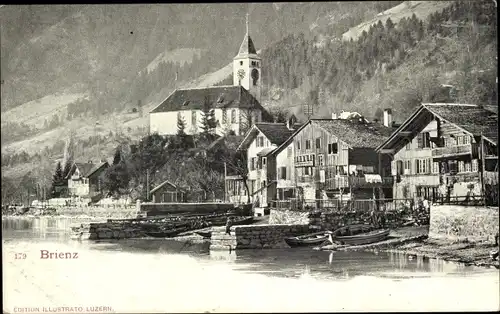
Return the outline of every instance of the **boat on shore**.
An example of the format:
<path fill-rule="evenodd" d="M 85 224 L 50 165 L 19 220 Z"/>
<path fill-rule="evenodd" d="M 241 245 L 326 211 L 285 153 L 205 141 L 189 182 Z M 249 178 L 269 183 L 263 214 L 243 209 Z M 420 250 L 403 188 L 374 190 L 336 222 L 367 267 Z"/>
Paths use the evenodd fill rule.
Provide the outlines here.
<path fill-rule="evenodd" d="M 212 230 L 197 230 L 199 231 L 195 231 L 195 233 L 205 238 L 211 238 Z"/>
<path fill-rule="evenodd" d="M 389 229 L 377 229 L 373 226 L 368 224 L 358 224 L 354 225 L 349 225 L 339 228 L 331 233 L 332 239 L 329 241 L 337 242 L 343 245 L 358 245 L 369 244 L 381 241 L 385 239 L 389 235 L 390 231 Z"/>
<path fill-rule="evenodd" d="M 285 238 L 285 242 L 290 246 L 292 247 L 309 246 L 313 246 L 322 244 L 324 241 L 328 240 L 328 235 L 329 235 L 327 231 L 320 231 L 322 232 L 317 232 L 300 236 L 291 237 Z"/>

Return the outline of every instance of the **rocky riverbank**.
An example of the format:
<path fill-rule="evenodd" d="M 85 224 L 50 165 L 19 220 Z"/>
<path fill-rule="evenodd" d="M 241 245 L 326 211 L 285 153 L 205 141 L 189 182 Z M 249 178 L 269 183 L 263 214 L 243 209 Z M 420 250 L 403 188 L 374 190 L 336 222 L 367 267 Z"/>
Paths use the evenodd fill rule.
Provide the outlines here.
<path fill-rule="evenodd" d="M 429 258 L 439 258 L 448 261 L 462 263 L 468 265 L 499 268 L 499 261 L 491 259 L 490 252 L 500 249 L 492 243 L 482 242 L 473 242 L 442 240 L 428 238 L 428 227 L 424 226 L 422 227 L 405 227 L 392 230 L 388 239 L 377 243 L 355 246 L 346 246 L 326 245 L 320 248 L 322 250 L 333 250 L 356 251 L 362 250 L 367 251 L 379 251 L 397 252 L 407 254 L 410 258 L 418 256 Z"/>
<path fill-rule="evenodd" d="M 404 253 L 410 256 L 423 256 L 429 258 L 439 258 L 448 261 L 463 263 L 469 265 L 492 267 L 499 268 L 499 261 L 491 259 L 490 252 L 498 249 L 498 247 L 490 243 L 485 243 L 479 242 L 475 243 L 465 242 L 455 242 L 443 240 L 427 239 L 422 241 L 400 244 L 386 251 L 395 251 Z"/>

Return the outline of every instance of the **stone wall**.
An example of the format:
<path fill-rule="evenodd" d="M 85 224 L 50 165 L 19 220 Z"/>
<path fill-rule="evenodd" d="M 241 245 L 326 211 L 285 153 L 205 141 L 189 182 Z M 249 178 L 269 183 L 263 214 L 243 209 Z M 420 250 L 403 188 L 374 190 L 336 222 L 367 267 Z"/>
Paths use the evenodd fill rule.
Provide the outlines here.
<path fill-rule="evenodd" d="M 470 206 L 448 205 L 432 205 L 430 212 L 430 216 L 429 237 L 453 240 L 486 241 L 494 243 L 495 234 L 499 232 L 499 207 L 482 207 Z"/>
<path fill-rule="evenodd" d="M 90 240 L 134 238 L 145 237 L 140 225 L 136 225 L 126 222 L 92 222 L 90 223 L 84 223 L 73 225 L 71 228 L 71 239 L 76 240 Z"/>
<path fill-rule="evenodd" d="M 307 211 L 295 211 L 283 209 L 271 209 L 270 211 L 269 224 L 309 224 L 310 220 L 309 217 L 310 213 Z"/>
<path fill-rule="evenodd" d="M 137 205 L 139 212 L 145 212 L 147 216 L 167 215 L 177 213 L 204 213 L 202 214 L 217 212 L 226 212 L 230 210 L 234 209 L 234 204 L 222 203 L 138 203 Z"/>
<path fill-rule="evenodd" d="M 269 223 L 272 224 L 290 224 L 294 225 L 309 224 L 311 229 L 318 230 L 333 230 L 349 224 L 365 224 L 372 223 L 372 218 L 369 212 L 365 211 L 337 211 L 333 212 L 323 211 L 313 211 L 309 212 L 288 210 L 284 209 L 272 209 L 270 214 Z M 405 216 L 403 216 L 396 211 L 386 211 L 382 212 L 379 212 L 380 222 L 383 227 L 392 228 L 396 228 L 402 226 L 404 222 L 406 222 Z"/>
<path fill-rule="evenodd" d="M 289 247 L 284 240 L 287 237 L 305 234 L 312 232 L 307 224 L 298 225 L 296 224 L 275 224 L 273 225 L 257 225 L 235 226 L 231 227 L 230 231 L 230 235 L 226 234 L 225 227 L 214 227 L 212 232 L 210 249 L 214 250 L 256 249 L 271 248 L 287 248 Z"/>

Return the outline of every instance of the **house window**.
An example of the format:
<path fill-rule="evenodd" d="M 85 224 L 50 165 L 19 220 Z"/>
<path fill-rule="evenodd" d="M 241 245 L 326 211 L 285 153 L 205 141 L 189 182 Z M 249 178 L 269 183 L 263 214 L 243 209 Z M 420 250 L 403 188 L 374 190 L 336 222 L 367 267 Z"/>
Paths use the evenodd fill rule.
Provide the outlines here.
<path fill-rule="evenodd" d="M 465 145 L 470 144 L 470 136 L 464 135 L 466 136 L 458 136 L 457 139 L 457 145 Z"/>
<path fill-rule="evenodd" d="M 465 172 L 471 172 L 471 162 L 465 162 L 464 168 Z"/>
<path fill-rule="evenodd" d="M 432 174 L 433 173 L 439 173 L 439 162 L 433 162 Z"/>
<path fill-rule="evenodd" d="M 197 126 L 197 124 L 196 111 L 192 111 L 192 114 L 191 123 L 193 127 Z"/>
<path fill-rule="evenodd" d="M 301 146 L 300 143 L 301 145 L 300 141 L 297 141 L 297 150 L 300 150 L 301 148 Z"/>
<path fill-rule="evenodd" d="M 411 140 L 406 144 L 406 147 L 405 145 L 406 150 L 411 150 Z"/>
<path fill-rule="evenodd" d="M 450 147 L 455 146 L 457 142 L 456 140 L 457 139 L 452 137 L 448 137 L 444 139 L 445 145 L 445 147 Z"/>
<path fill-rule="evenodd" d="M 236 110 L 234 109 L 232 110 L 231 111 L 231 123 L 234 123 L 232 124 L 236 123 Z"/>
<path fill-rule="evenodd" d="M 251 172 L 253 170 L 255 170 L 255 159 L 257 158 L 253 157 L 250 159 L 250 168 Z"/>
<path fill-rule="evenodd" d="M 332 143 L 328 144 L 328 154 L 337 154 L 338 152 L 338 143 Z"/>
<path fill-rule="evenodd" d="M 263 137 L 259 137 L 258 139 L 259 143 L 259 147 L 264 147 L 264 138 Z"/>
<path fill-rule="evenodd" d="M 396 174 L 399 174 L 400 175 L 404 174 L 403 161 L 399 160 L 397 161 L 396 162 Z M 405 167 L 406 165 L 406 160 L 405 162 Z"/>
<path fill-rule="evenodd" d="M 478 161 L 477 159 L 473 159 L 471 164 L 471 168 L 472 172 L 478 172 Z"/>
<path fill-rule="evenodd" d="M 227 109 L 223 108 L 225 109 L 222 109 L 222 120 L 224 124 L 227 123 Z"/>
<path fill-rule="evenodd" d="M 318 166 L 322 166 L 324 165 L 323 161 L 324 163 L 323 159 L 323 157 L 324 159 L 323 154 L 319 154 L 318 157 Z"/>
<path fill-rule="evenodd" d="M 243 61 L 240 61 L 240 65 L 243 65 Z"/>
<path fill-rule="evenodd" d="M 286 180 L 287 178 L 287 168 L 285 167 L 280 167 L 279 170 L 279 179 Z"/>
<path fill-rule="evenodd" d="M 304 175 L 308 176 L 311 175 L 311 171 L 310 167 L 305 167 L 304 170 Z"/>
<path fill-rule="evenodd" d="M 429 132 L 426 132 L 418 134 L 417 141 L 418 139 L 418 148 L 430 148 L 430 136 Z"/>
<path fill-rule="evenodd" d="M 422 174 L 429 173 L 430 171 L 431 160 L 429 159 L 416 159 L 416 173 L 418 174 Z"/>
<path fill-rule="evenodd" d="M 321 147 L 321 138 L 316 138 L 316 149 L 320 149 Z"/>
<path fill-rule="evenodd" d="M 464 172 L 465 170 L 465 165 L 464 161 L 459 161 L 458 164 L 458 172 Z"/>
<path fill-rule="evenodd" d="M 306 140 L 305 143 L 305 148 L 306 150 L 310 150 L 311 148 L 311 142 L 310 140 Z"/>
<path fill-rule="evenodd" d="M 405 160 L 404 163 L 404 167 L 403 174 L 411 174 L 411 160 Z"/>
<path fill-rule="evenodd" d="M 291 158 L 292 156 L 292 147 L 288 147 L 287 150 L 287 158 Z"/>
<path fill-rule="evenodd" d="M 262 165 L 265 166 L 266 164 L 267 159 L 268 158 L 264 157 L 262 159 Z"/>
<path fill-rule="evenodd" d="M 251 65 L 254 66 L 256 65 L 256 62 L 255 61 L 251 61 Z"/>
<path fill-rule="evenodd" d="M 448 172 L 451 173 L 457 173 L 458 169 L 458 164 L 456 160 L 452 160 L 448 161 Z"/>

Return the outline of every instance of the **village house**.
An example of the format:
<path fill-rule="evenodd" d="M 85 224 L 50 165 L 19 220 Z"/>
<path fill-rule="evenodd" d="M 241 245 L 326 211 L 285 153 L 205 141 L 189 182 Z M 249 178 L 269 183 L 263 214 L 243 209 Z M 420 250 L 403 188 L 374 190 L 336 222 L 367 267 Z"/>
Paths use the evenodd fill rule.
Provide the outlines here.
<path fill-rule="evenodd" d="M 102 182 L 104 172 L 109 166 L 108 161 L 103 161 L 96 163 L 90 161 L 86 163 L 75 162 L 70 169 L 65 179 L 68 181 L 68 192 L 70 197 L 87 198 L 92 198 L 103 193 Z"/>
<path fill-rule="evenodd" d="M 389 137 L 377 148 L 378 153 L 392 158 L 392 174 L 395 178 L 393 193 L 393 198 L 424 198 L 435 201 L 447 202 L 460 200 L 466 202 L 476 200 L 486 193 L 491 202 L 498 202 L 498 156 L 497 147 L 498 117 L 496 113 L 476 105 L 440 103 L 423 104 Z"/>
<path fill-rule="evenodd" d="M 187 198 L 186 197 L 186 190 L 181 188 L 170 182 L 166 180 L 151 190 L 150 194 L 153 203 L 179 203 L 186 202 Z"/>
<path fill-rule="evenodd" d="M 172 135 L 177 133 L 177 119 L 182 118 L 186 126 L 185 130 L 186 134 L 196 134 L 201 132 L 201 124 L 204 106 L 207 101 L 214 113 L 217 125 L 214 133 L 220 135 L 232 132 L 237 135 L 243 135 L 255 122 L 271 121 L 271 117 L 261 105 L 261 59 L 257 53 L 253 42 L 249 34 L 248 19 L 247 20 L 247 31 L 238 53 L 233 60 L 233 86 L 225 86 L 184 89 L 177 89 L 150 112 L 150 133 L 157 133 L 161 135 Z"/>
<path fill-rule="evenodd" d="M 380 174 L 389 172 L 390 161 L 379 159 L 375 150 L 376 146 L 383 142 L 391 133 L 391 128 L 378 124 L 367 122 L 363 117 L 354 119 L 311 119 L 299 128 L 279 147 L 273 151 L 277 161 L 277 170 L 278 189 L 276 199 L 281 200 L 292 199 L 315 200 L 356 196 L 356 198 L 372 198 L 374 189 L 378 190 L 377 196 L 392 194 L 390 188 L 392 183 L 391 178 Z"/>
<path fill-rule="evenodd" d="M 274 150 L 290 137 L 299 125 L 297 125 L 295 116 L 290 116 L 286 123 L 255 123 L 252 127 L 246 134 L 238 149 L 246 152 L 248 167 L 248 184 L 252 202 L 256 202 L 256 207 L 261 208 L 267 208 L 276 195 L 276 162 L 275 155 L 270 153 Z"/>

